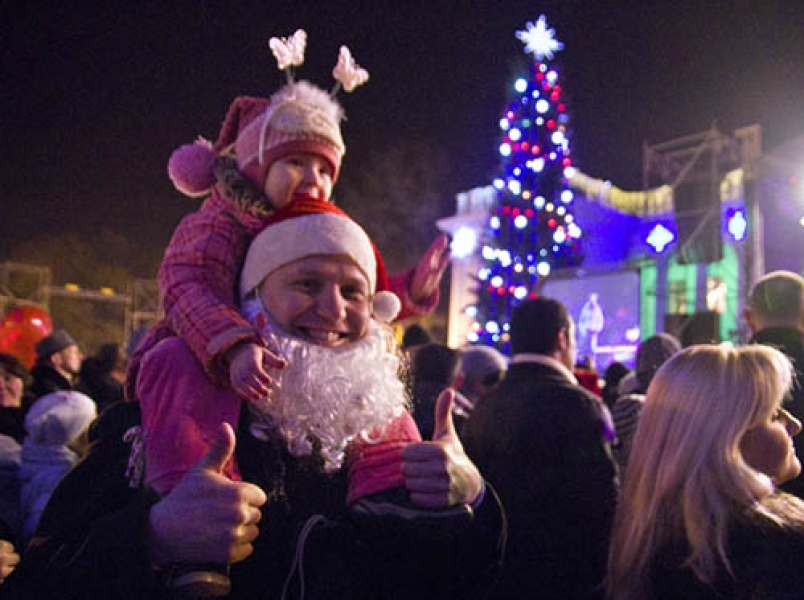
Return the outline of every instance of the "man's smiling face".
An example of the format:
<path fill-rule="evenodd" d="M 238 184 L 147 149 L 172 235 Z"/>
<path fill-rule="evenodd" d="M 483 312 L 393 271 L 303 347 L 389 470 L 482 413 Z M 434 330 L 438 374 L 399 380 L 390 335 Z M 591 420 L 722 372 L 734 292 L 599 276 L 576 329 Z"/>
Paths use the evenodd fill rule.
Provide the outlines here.
<path fill-rule="evenodd" d="M 264 307 L 279 326 L 292 336 L 307 342 L 328 347 L 339 347 L 365 337 L 371 314 L 371 297 L 367 276 L 349 257 L 340 255 L 313 255 L 292 262 L 276 269 L 267 276 L 259 287 L 259 293 Z"/>

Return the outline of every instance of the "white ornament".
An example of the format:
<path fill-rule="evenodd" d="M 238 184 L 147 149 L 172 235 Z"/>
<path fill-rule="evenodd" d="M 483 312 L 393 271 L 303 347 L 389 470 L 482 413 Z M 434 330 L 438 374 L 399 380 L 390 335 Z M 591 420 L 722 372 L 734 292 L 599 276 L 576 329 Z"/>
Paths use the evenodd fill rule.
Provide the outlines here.
<path fill-rule="evenodd" d="M 300 66 L 304 60 L 304 54 L 306 47 L 307 35 L 304 30 L 300 29 L 288 38 L 278 38 L 274 37 L 269 40 L 269 46 L 277 61 L 279 70 L 284 70 L 291 66 Z"/>
<path fill-rule="evenodd" d="M 368 71 L 357 65 L 349 49 L 345 46 L 341 46 L 338 61 L 333 71 L 333 76 L 342 86 L 346 92 L 351 92 L 357 87 L 365 83 L 369 78 Z"/>
<path fill-rule="evenodd" d="M 541 60 L 545 58 L 552 59 L 555 52 L 563 49 L 563 44 L 554 37 L 555 33 L 554 29 L 547 27 L 546 21 L 543 14 L 538 19 L 536 24 L 529 22 L 526 25 L 527 30 L 521 30 L 516 32 L 516 37 L 526 44 L 525 53 L 532 53 L 537 60 Z"/>

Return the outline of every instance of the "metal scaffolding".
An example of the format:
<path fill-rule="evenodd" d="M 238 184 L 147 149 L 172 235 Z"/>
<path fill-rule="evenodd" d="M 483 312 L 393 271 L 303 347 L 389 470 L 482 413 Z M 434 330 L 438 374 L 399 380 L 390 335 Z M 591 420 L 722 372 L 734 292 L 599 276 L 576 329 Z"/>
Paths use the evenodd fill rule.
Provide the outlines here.
<path fill-rule="evenodd" d="M 136 279 L 129 283 L 125 292 L 121 293 L 108 288 L 90 290 L 71 284 L 60 286 L 52 284 L 52 272 L 49 267 L 13 262 L 2 262 L 0 266 L 0 315 L 4 315 L 10 310 L 19 306 L 36 306 L 50 312 L 52 297 L 58 297 L 123 305 L 123 333 L 125 342 L 136 332 L 158 320 L 162 313 L 157 281 L 153 279 Z"/>

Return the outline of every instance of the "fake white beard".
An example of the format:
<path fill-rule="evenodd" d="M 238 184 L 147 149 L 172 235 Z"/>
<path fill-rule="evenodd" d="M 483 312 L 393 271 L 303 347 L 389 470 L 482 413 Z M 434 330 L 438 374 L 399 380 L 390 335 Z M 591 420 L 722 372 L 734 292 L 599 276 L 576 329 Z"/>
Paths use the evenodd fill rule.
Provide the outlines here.
<path fill-rule="evenodd" d="M 255 326 L 264 318 L 268 322 L 262 331 L 269 348 L 286 359 L 288 364 L 284 369 L 271 371 L 272 383 L 269 397 L 248 403 L 254 422 L 252 432 L 259 437 L 266 437 L 270 430 L 278 430 L 285 440 L 289 452 L 295 456 L 311 455 L 316 444 L 320 446 L 325 471 L 332 472 L 342 468 L 347 445 L 358 436 L 369 443 L 382 442 L 385 426 L 409 408 L 409 399 L 399 374 L 400 363 L 392 333 L 389 328 L 371 319 L 366 337 L 338 348 L 328 348 L 294 338 L 285 333 L 266 312 L 258 298 L 244 301 L 243 312 Z"/>

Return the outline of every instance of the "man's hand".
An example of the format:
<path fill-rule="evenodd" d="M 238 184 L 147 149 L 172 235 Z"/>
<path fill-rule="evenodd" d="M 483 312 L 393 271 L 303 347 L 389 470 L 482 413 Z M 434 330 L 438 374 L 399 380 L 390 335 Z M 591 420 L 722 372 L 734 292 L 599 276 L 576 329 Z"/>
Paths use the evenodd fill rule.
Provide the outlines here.
<path fill-rule="evenodd" d="M 441 234 L 430 246 L 416 266 L 412 277 L 408 294 L 413 302 L 420 303 L 431 297 L 439 287 L 441 279 L 450 261 L 451 255 L 449 247 L 449 237 L 445 234 Z"/>
<path fill-rule="evenodd" d="M 258 524 L 261 518 L 260 508 L 268 499 L 258 486 L 244 482 L 234 482 L 222 475 L 224 466 L 234 453 L 235 445 L 234 432 L 229 424 L 223 423 L 218 438 L 205 457 L 189 470 L 172 491 L 152 507 L 150 515 L 150 540 L 153 564 L 159 567 L 177 563 L 209 563 L 226 564 L 242 561 L 253 552 L 252 543 L 259 533 Z"/>
<path fill-rule="evenodd" d="M 441 393 L 436 403 L 433 441 L 410 444 L 403 451 L 402 471 L 405 477 L 405 484 L 410 493 L 412 502 L 422 507 L 438 509 L 461 504 L 471 504 L 476 500 L 482 489 L 482 479 L 478 470 L 465 453 L 461 442 L 455 430 L 452 413 L 452 406 L 454 399 L 454 390 L 448 389 Z"/>
<path fill-rule="evenodd" d="M 16 567 L 19 562 L 20 558 L 13 545 L 11 542 L 4 540 L 0 540 L 0 586 Z"/>
<path fill-rule="evenodd" d="M 236 345 L 228 355 L 230 380 L 232 387 L 239 395 L 247 400 L 252 401 L 265 397 L 269 394 L 271 378 L 268 372 L 270 368 L 280 369 L 286 366 L 286 362 L 265 348 L 253 343 Z"/>

